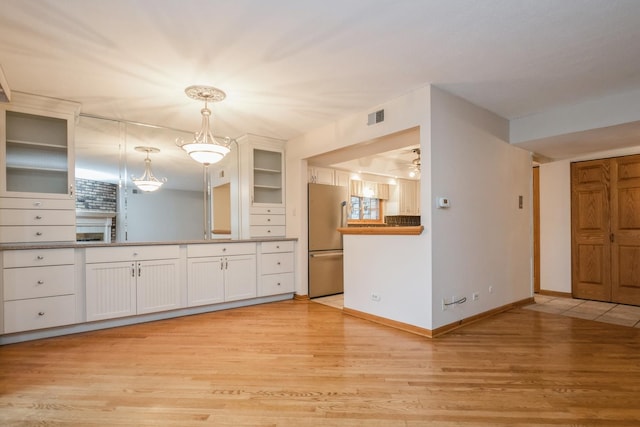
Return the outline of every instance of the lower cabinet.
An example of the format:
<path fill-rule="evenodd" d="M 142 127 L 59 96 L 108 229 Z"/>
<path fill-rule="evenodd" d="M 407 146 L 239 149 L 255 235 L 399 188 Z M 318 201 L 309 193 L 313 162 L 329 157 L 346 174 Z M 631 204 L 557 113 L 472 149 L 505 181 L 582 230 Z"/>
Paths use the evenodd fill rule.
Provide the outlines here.
<path fill-rule="evenodd" d="M 188 306 L 195 306 L 253 298 L 257 297 L 256 282 L 256 243 L 228 243 L 230 244 L 206 245 L 197 244 L 188 246 L 187 253 L 187 262 L 188 270 L 187 274 Z"/>
<path fill-rule="evenodd" d="M 0 328 L 0 332 L 13 333 L 72 324 L 77 322 L 76 310 L 74 248 L 60 249 L 15 250 L 2 252 L 2 306 L 3 317 L 0 326 L 4 322 L 4 328 Z"/>
<path fill-rule="evenodd" d="M 275 241 L 273 242 L 262 242 L 260 245 L 260 271 L 258 291 L 258 296 L 266 296 L 294 292 L 294 241 Z"/>
<path fill-rule="evenodd" d="M 181 308 L 181 297 L 182 285 L 179 272 L 180 264 L 178 246 L 163 248 L 167 251 L 137 249 L 133 247 L 87 249 L 86 280 L 86 311 L 87 321 L 102 320 Z M 89 262 L 121 258 L 130 254 L 131 258 L 138 258 L 132 261 L 100 262 Z M 143 259 L 153 257 L 161 257 L 167 255 L 167 259 Z"/>

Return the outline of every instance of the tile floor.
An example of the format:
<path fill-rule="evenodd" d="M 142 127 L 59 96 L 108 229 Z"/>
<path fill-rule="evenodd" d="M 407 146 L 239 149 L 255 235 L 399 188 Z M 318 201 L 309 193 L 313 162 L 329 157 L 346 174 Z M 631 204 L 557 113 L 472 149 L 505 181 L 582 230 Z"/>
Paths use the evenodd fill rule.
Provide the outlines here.
<path fill-rule="evenodd" d="M 584 300 L 569 298 L 541 295 L 535 294 L 535 303 L 522 308 L 536 311 L 567 316 L 632 327 L 640 328 L 640 307 L 595 301 Z M 339 294 L 313 299 L 312 301 L 340 309 L 343 309 L 343 294 Z"/>
<path fill-rule="evenodd" d="M 620 304 L 550 296 L 536 294 L 535 299 L 536 303 L 522 308 L 543 312 L 567 316 L 632 327 L 640 328 L 640 307 Z"/>

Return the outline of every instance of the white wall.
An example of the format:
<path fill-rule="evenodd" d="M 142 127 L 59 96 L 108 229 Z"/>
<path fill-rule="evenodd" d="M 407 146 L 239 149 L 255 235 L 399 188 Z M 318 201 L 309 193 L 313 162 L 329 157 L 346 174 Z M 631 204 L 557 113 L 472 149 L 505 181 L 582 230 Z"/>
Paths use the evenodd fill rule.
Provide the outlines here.
<path fill-rule="evenodd" d="M 341 119 L 327 126 L 317 129 L 287 143 L 286 162 L 286 177 L 287 237 L 298 237 L 296 293 L 302 295 L 308 295 L 307 189 L 307 166 L 306 159 L 321 154 L 368 141 L 418 126 L 422 129 L 428 129 L 430 87 L 425 87 L 366 110 Z M 423 252 L 418 260 L 414 261 L 416 255 L 408 248 L 397 248 L 399 254 L 404 254 L 403 258 L 409 269 L 416 268 L 413 284 L 421 288 L 430 289 L 430 240 L 425 232 L 422 236 L 413 237 L 422 241 Z M 385 121 L 372 126 L 367 126 L 367 114 L 380 109 L 385 109 Z M 420 131 L 421 150 L 425 157 L 429 153 L 429 133 Z M 421 185 L 422 200 L 429 200 L 429 186 Z M 430 213 L 422 214 L 422 223 L 429 229 Z M 423 180 L 428 179 L 428 165 L 425 165 L 421 174 Z M 425 302 L 422 311 L 428 310 L 430 300 Z M 410 299 L 415 292 L 407 291 L 405 297 Z M 404 308 L 400 304 L 394 309 L 401 313 Z"/>
<path fill-rule="evenodd" d="M 432 211 L 433 265 L 433 329 L 488 310 L 532 296 L 532 235 L 531 230 L 532 206 L 531 155 L 525 151 L 508 144 L 508 122 L 496 115 L 436 88 L 431 91 L 432 128 L 431 143 L 431 156 L 424 159 L 431 162 L 431 183 L 433 198 L 425 199 Z M 442 311 L 442 298 L 450 300 L 452 296 L 467 298 L 467 303 Z M 443 196 L 450 199 L 451 207 L 447 209 L 436 209 L 435 198 Z M 519 209 L 519 195 L 524 197 L 524 209 Z M 480 294 L 478 301 L 472 301 L 473 292 Z"/>
<path fill-rule="evenodd" d="M 635 154 L 640 153 L 640 147 L 633 147 L 624 149 L 593 153 L 579 157 L 561 160 L 540 165 L 540 286 L 541 290 L 571 293 L 571 197 L 570 166 L 571 162 L 613 157 Z"/>
<path fill-rule="evenodd" d="M 127 200 L 127 241 L 135 242 L 189 240 L 202 240 L 204 235 L 203 218 L 203 193 L 195 191 L 185 191 L 166 189 L 161 189 L 155 192 L 147 193 L 129 194 Z"/>

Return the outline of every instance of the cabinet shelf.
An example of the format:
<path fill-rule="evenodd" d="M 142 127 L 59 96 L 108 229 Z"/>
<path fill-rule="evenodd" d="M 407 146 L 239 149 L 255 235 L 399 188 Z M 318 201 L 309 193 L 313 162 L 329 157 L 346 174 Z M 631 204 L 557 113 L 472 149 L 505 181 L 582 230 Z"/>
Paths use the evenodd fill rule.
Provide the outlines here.
<path fill-rule="evenodd" d="M 280 190 L 281 186 L 260 185 L 254 185 L 254 188 L 256 188 L 270 190 Z"/>
<path fill-rule="evenodd" d="M 47 149 L 60 150 L 66 152 L 67 150 L 67 145 L 62 145 L 47 143 L 38 142 L 22 140 L 11 139 L 7 139 L 7 144 L 13 144 L 23 146 L 39 147 Z"/>
<path fill-rule="evenodd" d="M 280 174 L 281 172 L 281 170 L 271 169 L 262 168 L 254 167 L 254 171 L 262 172 L 267 173 L 276 174 Z"/>
<path fill-rule="evenodd" d="M 47 172 L 62 173 L 67 173 L 67 169 L 65 168 L 56 168 L 36 167 L 21 165 L 9 165 L 9 163 L 6 167 L 7 170 L 16 170 L 35 171 Z"/>

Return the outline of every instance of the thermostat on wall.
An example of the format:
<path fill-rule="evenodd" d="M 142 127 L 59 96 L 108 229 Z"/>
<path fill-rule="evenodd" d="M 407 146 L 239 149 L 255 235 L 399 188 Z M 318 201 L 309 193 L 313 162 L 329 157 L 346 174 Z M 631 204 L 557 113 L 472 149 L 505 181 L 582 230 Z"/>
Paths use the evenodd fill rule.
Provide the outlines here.
<path fill-rule="evenodd" d="M 437 207 L 440 208 L 449 208 L 450 206 L 450 201 L 448 197 L 439 197 L 437 200 Z"/>

